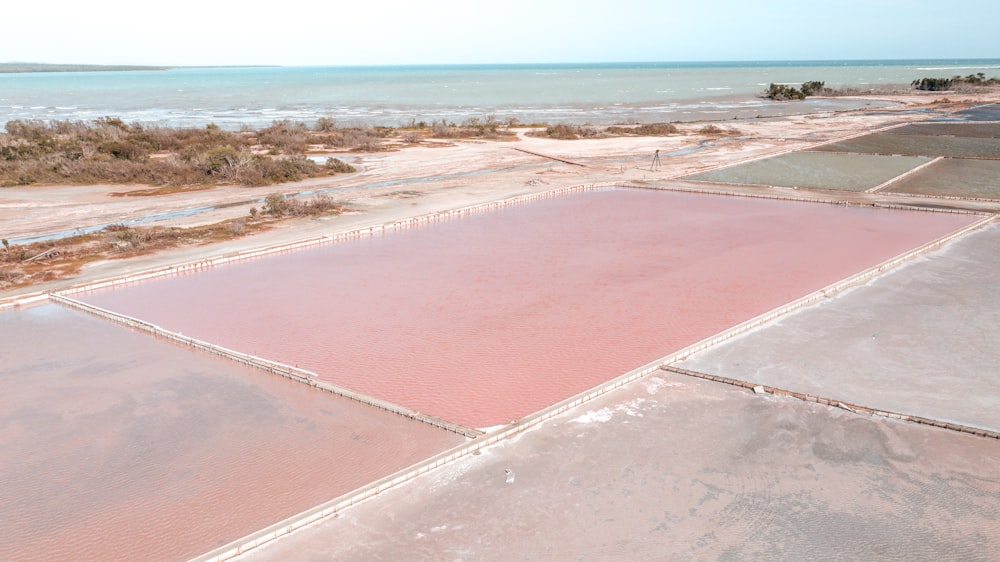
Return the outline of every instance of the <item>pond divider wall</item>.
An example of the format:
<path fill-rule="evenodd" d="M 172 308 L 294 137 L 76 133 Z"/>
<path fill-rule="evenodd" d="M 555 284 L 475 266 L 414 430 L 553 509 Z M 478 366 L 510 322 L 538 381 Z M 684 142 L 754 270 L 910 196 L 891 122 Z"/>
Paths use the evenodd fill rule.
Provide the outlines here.
<path fill-rule="evenodd" d="M 312 372 L 232 350 L 167 330 L 148 322 L 113 312 L 58 294 L 52 294 L 51 300 L 60 304 L 121 325 L 157 336 L 261 370 L 306 384 L 342 397 L 441 428 L 471 438 L 479 437 L 483 432 L 446 421 L 386 401 L 349 390 L 317 379 L 316 375 Z"/>
<path fill-rule="evenodd" d="M 867 190 L 865 190 L 865 193 L 874 193 L 880 191 L 889 186 L 926 168 L 944 159 L 944 157 L 938 156 L 933 159 L 892 178 L 886 181 L 881 184 Z"/>
<path fill-rule="evenodd" d="M 0 299 L 0 312 L 1 312 L 9 308 L 15 308 L 23 306 L 28 306 L 39 303 L 48 301 L 50 295 L 47 293 L 38 292 L 4 299 Z"/>
<path fill-rule="evenodd" d="M 760 389 L 767 393 L 782 396 L 786 396 L 809 402 L 813 402 L 843 409 L 859 414 L 866 414 L 911 422 L 994 439 L 1000 440 L 1000 432 L 918 416 L 882 410 L 807 393 L 802 393 L 742 380 L 685 369 L 674 366 L 663 366 L 662 370 L 682 375 L 730 385 L 751 390 Z"/>

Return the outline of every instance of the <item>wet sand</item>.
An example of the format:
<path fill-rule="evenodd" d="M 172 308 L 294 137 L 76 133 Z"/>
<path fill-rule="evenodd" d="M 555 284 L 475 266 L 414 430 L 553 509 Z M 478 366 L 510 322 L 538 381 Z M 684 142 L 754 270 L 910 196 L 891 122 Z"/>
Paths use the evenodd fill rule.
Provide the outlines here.
<path fill-rule="evenodd" d="M 919 171 L 888 186 L 887 191 L 923 196 L 941 196 L 1000 200 L 1000 164 L 1000 160 L 983 160 L 944 158 Z"/>
<path fill-rule="evenodd" d="M 200 354 L 55 305 L 0 312 L 0 388 L 0 489 L 0 560 L 186 560 L 462 442 L 461 436 L 338 398 L 299 383 L 240 367 L 234 362 Z"/>
<path fill-rule="evenodd" d="M 641 381 L 496 447 L 430 474 L 424 481 L 388 492 L 341 515 L 245 555 L 248 560 L 391 560 L 406 559 L 495 560 L 901 560 L 991 560 L 1000 549 L 1000 442 L 911 424 L 858 416 L 842 410 L 786 398 L 762 396 L 716 383 L 665 373 Z M 508 484 L 505 469 L 513 471 L 514 481 Z"/>
<path fill-rule="evenodd" d="M 642 190 L 619 189 L 576 193 L 371 237 L 78 295 L 80 300 L 224 347 L 313 371 L 326 381 L 469 427 L 484 428 L 508 423 L 889 259 L 975 221 L 973 216 L 907 212 Z"/>

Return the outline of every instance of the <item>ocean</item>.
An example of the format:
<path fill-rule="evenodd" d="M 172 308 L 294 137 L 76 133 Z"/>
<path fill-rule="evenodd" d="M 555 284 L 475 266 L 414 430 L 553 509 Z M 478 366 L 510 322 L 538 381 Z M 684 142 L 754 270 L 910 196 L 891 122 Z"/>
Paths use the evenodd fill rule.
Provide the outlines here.
<path fill-rule="evenodd" d="M 865 104 L 856 100 L 815 99 L 793 104 L 772 104 L 759 97 L 769 83 L 799 84 L 811 80 L 825 81 L 827 85 L 865 88 L 908 83 L 922 77 L 948 77 L 982 72 L 991 77 L 998 74 L 1000 59 L 979 60 L 837 61 L 557 64 L 347 67 L 259 67 L 179 68 L 162 71 L 0 74 L 0 126 L 11 120 L 93 120 L 107 115 L 145 124 L 201 127 L 212 123 L 227 129 L 258 128 L 283 119 L 312 123 L 324 116 L 344 125 L 393 126 L 444 120 L 459 123 L 471 118 L 515 119 L 521 123 L 554 123 L 601 124 L 725 119 L 853 108 Z"/>

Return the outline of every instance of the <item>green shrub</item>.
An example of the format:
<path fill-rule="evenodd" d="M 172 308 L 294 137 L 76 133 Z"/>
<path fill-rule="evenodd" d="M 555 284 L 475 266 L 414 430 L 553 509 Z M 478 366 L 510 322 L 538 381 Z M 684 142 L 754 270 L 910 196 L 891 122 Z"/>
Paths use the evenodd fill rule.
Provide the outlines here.
<path fill-rule="evenodd" d="M 763 97 L 778 101 L 792 100 L 793 99 L 800 100 L 805 99 L 806 95 L 802 90 L 782 84 L 771 83 L 765 92 Z"/>
<path fill-rule="evenodd" d="M 941 91 L 950 90 L 954 82 L 953 79 L 945 78 L 924 78 L 914 81 L 910 84 L 918 90 L 929 91 Z"/>

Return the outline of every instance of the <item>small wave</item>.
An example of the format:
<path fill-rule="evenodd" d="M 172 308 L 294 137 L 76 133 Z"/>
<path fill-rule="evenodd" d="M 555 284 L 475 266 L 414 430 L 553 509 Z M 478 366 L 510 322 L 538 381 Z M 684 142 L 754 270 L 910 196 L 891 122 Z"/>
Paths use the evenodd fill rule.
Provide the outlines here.
<path fill-rule="evenodd" d="M 955 70 L 984 69 L 1000 69 L 1000 65 L 985 65 L 981 66 L 956 66 L 934 67 L 917 67 L 917 70 L 926 71 Z"/>

